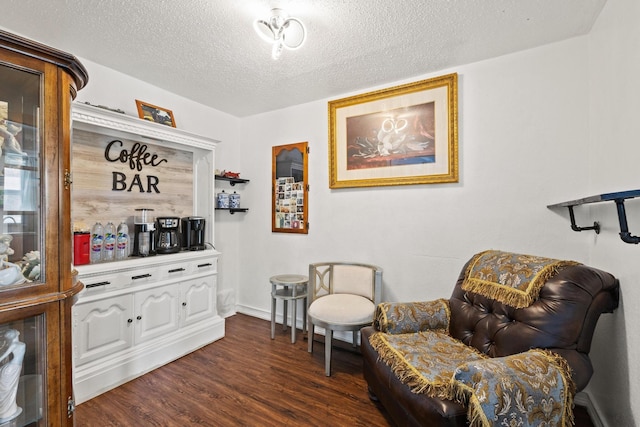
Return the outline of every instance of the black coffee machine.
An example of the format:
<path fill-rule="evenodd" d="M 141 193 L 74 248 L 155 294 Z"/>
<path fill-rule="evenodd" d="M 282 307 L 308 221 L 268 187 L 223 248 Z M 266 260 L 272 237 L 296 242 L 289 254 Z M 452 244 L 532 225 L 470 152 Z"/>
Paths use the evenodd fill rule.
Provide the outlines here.
<path fill-rule="evenodd" d="M 180 239 L 180 218 L 176 217 L 156 217 L 157 226 L 156 235 L 157 233 L 156 254 L 167 254 L 179 252 L 181 248 Z"/>
<path fill-rule="evenodd" d="M 205 249 L 205 219 L 201 217 L 193 216 L 189 217 L 185 217 L 181 219 L 182 229 L 182 249 L 187 250 L 196 251 Z"/>

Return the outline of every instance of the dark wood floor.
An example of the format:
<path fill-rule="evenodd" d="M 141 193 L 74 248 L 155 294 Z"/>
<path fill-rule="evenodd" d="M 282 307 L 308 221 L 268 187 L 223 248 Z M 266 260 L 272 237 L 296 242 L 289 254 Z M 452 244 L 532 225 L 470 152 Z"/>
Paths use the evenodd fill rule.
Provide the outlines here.
<path fill-rule="evenodd" d="M 313 354 L 307 353 L 307 343 L 299 330 L 297 342 L 291 345 L 289 331 L 283 333 L 281 325 L 276 326 L 276 340 L 270 340 L 270 322 L 239 314 L 226 319 L 226 334 L 225 338 L 84 403 L 76 407 L 76 426 L 83 426 L 269 426 L 391 426 L 385 415 L 368 397 L 366 383 L 362 376 L 362 359 L 360 355 L 348 350 L 334 349 L 331 378 L 324 375 L 323 343 L 316 343 Z"/>
<path fill-rule="evenodd" d="M 80 405 L 76 409 L 76 427 L 137 426 L 356 426 L 392 426 L 383 409 L 369 400 L 365 381 L 362 376 L 362 357 L 351 350 L 334 349 L 331 378 L 324 375 L 323 343 L 316 343 L 313 355 L 307 353 L 307 342 L 299 332 L 296 344 L 290 344 L 290 334 L 277 325 L 275 341 L 270 339 L 270 322 L 244 315 L 236 315 L 226 319 L 226 334 L 225 338 Z M 576 426 L 585 427 L 593 425 L 584 416 L 583 411 L 576 410 Z"/>

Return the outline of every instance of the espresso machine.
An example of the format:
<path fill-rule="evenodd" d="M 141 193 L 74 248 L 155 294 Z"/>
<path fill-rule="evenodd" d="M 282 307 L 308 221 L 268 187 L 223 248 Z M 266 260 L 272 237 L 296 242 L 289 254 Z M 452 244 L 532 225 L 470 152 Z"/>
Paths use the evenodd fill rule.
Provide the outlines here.
<path fill-rule="evenodd" d="M 134 216 L 134 242 L 131 255 L 144 257 L 147 256 L 151 256 L 156 254 L 156 225 L 152 218 L 150 217 L 148 212 L 153 211 L 153 209 L 141 208 L 135 210 L 140 213 Z"/>
<path fill-rule="evenodd" d="M 205 249 L 205 219 L 201 217 L 192 216 L 182 218 L 182 249 L 187 250 L 196 251 Z"/>
<path fill-rule="evenodd" d="M 157 229 L 156 250 L 157 254 L 166 254 L 179 252 L 181 250 L 180 237 L 180 218 L 176 217 L 156 217 Z"/>

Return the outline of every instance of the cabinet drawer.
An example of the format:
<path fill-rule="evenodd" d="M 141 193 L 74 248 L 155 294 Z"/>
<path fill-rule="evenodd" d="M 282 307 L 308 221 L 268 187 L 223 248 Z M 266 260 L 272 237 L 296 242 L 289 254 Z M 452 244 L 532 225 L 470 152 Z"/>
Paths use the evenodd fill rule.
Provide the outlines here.
<path fill-rule="evenodd" d="M 160 267 L 160 275 L 162 279 L 179 279 L 184 276 L 192 274 L 192 266 L 187 262 L 179 262 L 170 264 Z"/>
<path fill-rule="evenodd" d="M 206 258 L 202 259 L 196 260 L 190 262 L 191 266 L 191 269 L 194 274 L 205 273 L 213 273 L 217 272 L 217 258 Z"/>
<path fill-rule="evenodd" d="M 162 279 L 180 279 L 185 276 L 202 273 L 209 273 L 217 271 L 217 258 L 213 257 L 209 258 L 202 258 L 195 260 L 187 260 L 171 263 L 159 268 L 159 273 Z"/>
<path fill-rule="evenodd" d="M 149 283 L 153 283 L 161 280 L 158 267 L 148 267 L 136 269 L 119 271 L 114 273 L 83 277 L 78 278 L 85 284 L 85 289 L 81 292 L 81 296 L 93 296 L 119 289 Z"/>

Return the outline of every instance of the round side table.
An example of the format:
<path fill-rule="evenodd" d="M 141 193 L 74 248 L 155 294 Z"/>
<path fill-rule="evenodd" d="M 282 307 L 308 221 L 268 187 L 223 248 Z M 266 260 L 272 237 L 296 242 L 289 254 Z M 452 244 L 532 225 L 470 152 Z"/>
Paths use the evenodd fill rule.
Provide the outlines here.
<path fill-rule="evenodd" d="M 291 335 L 291 342 L 295 344 L 296 338 L 296 318 L 297 304 L 298 300 L 303 300 L 303 327 L 302 325 L 303 334 L 306 330 L 306 313 L 307 293 L 308 277 L 303 275 L 291 274 L 283 274 L 273 276 L 269 279 L 272 287 L 271 294 L 272 301 L 271 308 L 271 339 L 275 338 L 276 301 L 279 299 L 283 301 L 283 330 L 287 329 L 287 307 L 290 302 L 292 304 Z"/>

